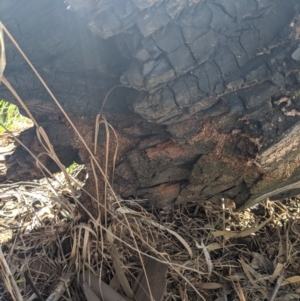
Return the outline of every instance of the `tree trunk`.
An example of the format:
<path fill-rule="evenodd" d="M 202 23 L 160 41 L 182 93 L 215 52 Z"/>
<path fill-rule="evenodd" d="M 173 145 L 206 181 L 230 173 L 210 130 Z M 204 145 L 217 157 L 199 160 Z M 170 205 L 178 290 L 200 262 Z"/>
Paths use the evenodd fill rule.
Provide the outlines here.
<path fill-rule="evenodd" d="M 300 122 L 300 50 L 299 46 L 300 22 L 298 0 L 241 0 L 237 1 L 225 0 L 99 0 L 68 0 L 66 4 L 58 0 L 29 0 L 25 2 L 14 0 L 1 0 L 0 19 L 12 34 L 92 148 L 96 115 L 102 113 L 117 133 L 119 146 L 114 179 L 114 189 L 123 197 L 139 196 L 160 207 L 175 203 L 223 198 L 234 199 L 238 207 L 250 206 L 265 198 L 282 197 L 298 193 L 300 188 Z M 4 74 L 20 95 L 37 120 L 45 129 L 63 164 L 69 164 L 74 160 L 89 163 L 88 155 L 64 117 L 10 41 L 6 38 L 7 67 Z M 7 178 L 17 180 L 41 176 L 27 152 L 18 147 L 14 154 L 7 158 Z M 35 135 L 35 130 L 31 129 L 21 135 L 21 139 L 36 155 L 43 149 Z M 97 156 L 102 163 L 106 140 L 105 128 L 102 123 L 99 131 Z M 0 98 L 16 103 L 9 91 L 1 84 Z M 111 130 L 109 155 L 111 160 L 116 143 Z M 43 161 L 53 171 L 58 169 L 49 158 Z M 104 100 L 111 88 L 118 86 L 109 95 L 104 105 Z"/>

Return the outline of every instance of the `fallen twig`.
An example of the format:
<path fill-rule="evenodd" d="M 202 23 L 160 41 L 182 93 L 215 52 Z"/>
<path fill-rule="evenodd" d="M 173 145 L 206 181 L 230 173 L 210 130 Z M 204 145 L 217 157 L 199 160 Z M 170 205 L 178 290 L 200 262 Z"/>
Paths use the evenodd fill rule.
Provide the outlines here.
<path fill-rule="evenodd" d="M 75 276 L 75 271 L 71 270 L 73 271 L 68 272 L 65 276 L 61 278 L 59 283 L 55 289 L 53 293 L 51 293 L 49 297 L 45 300 L 48 301 L 58 301 L 67 289 L 70 284 L 74 278 Z"/>
<path fill-rule="evenodd" d="M 6 283 L 9 290 L 13 299 L 19 301 L 23 301 L 23 298 L 21 294 L 14 278 L 6 261 L 4 255 L 2 251 L 2 245 L 0 248 L 0 264 L 3 276 L 4 279 L 7 280 L 8 283 Z M 7 284 L 9 283 L 11 286 L 11 287 Z M 11 288 L 12 286 L 12 290 Z"/>

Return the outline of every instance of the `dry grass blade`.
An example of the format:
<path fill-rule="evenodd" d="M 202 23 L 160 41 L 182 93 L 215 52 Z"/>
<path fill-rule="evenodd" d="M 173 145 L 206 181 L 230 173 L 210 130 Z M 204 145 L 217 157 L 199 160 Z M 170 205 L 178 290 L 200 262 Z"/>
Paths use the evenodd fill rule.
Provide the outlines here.
<path fill-rule="evenodd" d="M 238 260 L 241 264 L 244 271 L 249 281 L 250 281 L 254 288 L 261 292 L 263 296 L 267 297 L 266 286 L 263 287 L 258 285 L 257 282 L 258 281 L 262 281 L 261 277 L 257 277 L 255 280 L 252 276 L 252 274 L 255 274 L 256 277 L 257 273 L 253 271 L 253 269 L 247 264 L 245 262 L 243 258 L 239 259 L 241 260 Z"/>
<path fill-rule="evenodd" d="M 107 240 L 110 244 L 110 251 L 114 267 L 119 281 L 122 288 L 127 296 L 127 297 L 132 299 L 134 295 L 132 290 L 129 284 L 125 274 L 122 268 L 122 265 L 119 259 L 119 255 L 117 250 L 115 246 L 114 245 L 114 239 L 112 233 L 112 228 L 110 224 L 106 232 L 106 236 Z"/>
<path fill-rule="evenodd" d="M 211 282 L 209 283 L 200 283 L 198 284 L 199 288 L 204 289 L 212 290 L 219 289 L 223 288 L 223 285 L 219 283 L 215 283 Z"/>
<path fill-rule="evenodd" d="M 190 258 L 193 258 L 193 252 L 189 245 L 188 244 L 183 237 L 174 231 L 156 223 L 152 221 L 151 224 L 159 228 L 168 232 L 174 236 L 181 242 L 188 252 Z"/>
<path fill-rule="evenodd" d="M 240 301 L 247 301 L 246 299 L 240 283 L 238 282 L 233 284 L 235 285 L 234 286 Z"/>
<path fill-rule="evenodd" d="M 127 301 L 123 297 L 110 287 L 104 282 L 89 271 L 85 270 L 80 276 L 80 282 L 81 284 L 86 283 L 92 290 L 98 298 L 104 301 Z"/>
<path fill-rule="evenodd" d="M 246 237 L 255 233 L 262 229 L 263 227 L 271 221 L 272 221 L 273 217 L 270 217 L 270 218 L 266 220 L 257 226 L 255 227 L 247 228 L 244 230 L 240 232 L 220 231 L 214 231 L 213 233 L 214 237 L 218 237 L 223 235 L 225 239 L 237 238 Z"/>
<path fill-rule="evenodd" d="M 87 301 L 101 301 L 93 291 L 88 285 L 86 282 L 83 282 L 81 285 L 85 295 L 87 299 Z"/>
<path fill-rule="evenodd" d="M 120 284 L 127 297 L 131 298 L 133 297 L 133 293 L 125 274 L 122 268 L 122 265 L 119 259 L 119 255 L 117 250 L 115 246 L 114 245 L 114 238 L 112 234 L 112 228 L 110 224 L 106 232 L 106 238 L 110 245 L 110 252 L 115 270 L 116 272 L 115 276 L 116 276 L 118 284 Z"/>
<path fill-rule="evenodd" d="M 107 229 L 107 207 L 108 183 L 107 179 L 109 178 L 109 174 L 108 170 L 109 166 L 109 160 L 110 138 L 110 129 L 113 133 L 115 138 L 116 144 L 113 157 L 111 178 L 111 183 L 113 183 L 115 168 L 116 161 L 119 145 L 118 138 L 116 133 L 114 129 L 107 121 L 105 117 L 98 114 L 96 118 L 95 130 L 94 145 L 94 153 L 96 156 L 99 128 L 100 124 L 104 124 L 105 128 L 106 137 L 105 154 L 105 161 L 104 172 L 106 176 L 106 179 L 104 179 L 104 221 L 105 226 Z M 97 175 L 92 158 L 90 158 L 94 177 L 95 178 L 97 199 L 99 200 L 99 192 Z M 98 211 L 100 212 L 99 203 L 98 204 Z M 99 218 L 100 218 L 100 213 Z"/>
<path fill-rule="evenodd" d="M 152 225 L 154 225 L 162 230 L 164 230 L 168 232 L 177 238 L 182 244 L 186 249 L 188 252 L 190 256 L 190 258 L 193 258 L 193 252 L 192 250 L 184 238 L 176 232 L 166 227 L 160 225 L 154 222 L 154 224 L 152 221 Z"/>
<path fill-rule="evenodd" d="M 106 238 L 109 243 L 112 244 L 114 240 L 114 237 L 112 233 L 112 227 L 113 226 L 109 225 L 106 232 Z"/>
<path fill-rule="evenodd" d="M 118 152 L 119 147 L 119 143 L 118 139 L 117 134 L 114 128 L 108 123 L 108 126 L 112 131 L 115 137 L 116 145 L 113 158 L 112 167 L 112 171 L 111 182 L 113 185 L 114 181 L 114 176 L 116 163 Z"/>
<path fill-rule="evenodd" d="M 106 137 L 106 144 L 105 161 L 104 172 L 107 179 L 108 179 L 108 164 L 109 164 L 108 160 L 109 155 L 109 151 L 110 135 L 107 121 L 106 120 L 104 116 L 104 121 Z M 104 204 L 105 212 L 104 217 L 105 221 L 104 224 L 107 229 L 107 192 L 108 182 L 106 179 L 104 182 Z"/>
<path fill-rule="evenodd" d="M 94 142 L 94 154 L 96 157 L 97 151 L 98 138 L 99 132 L 100 119 L 101 115 L 99 113 L 96 117 L 95 126 Z"/>
<path fill-rule="evenodd" d="M 249 265 L 246 264 L 243 258 L 242 257 L 239 261 L 241 264 L 245 274 L 246 274 L 246 275 L 248 279 L 251 283 L 253 286 L 254 287 L 258 289 L 259 288 L 252 276 L 249 270 L 250 269 Z"/>
<path fill-rule="evenodd" d="M 204 254 L 205 258 L 208 268 L 208 276 L 209 278 L 212 272 L 213 266 L 213 265 L 210 255 L 206 246 L 204 245 L 203 240 L 202 238 L 201 241 L 201 246 L 196 240 L 195 243 L 197 247 L 197 248 L 202 249 Z"/>
<path fill-rule="evenodd" d="M 0 21 L 0 45 L 1 49 L 0 56 L 0 82 L 2 78 L 6 65 L 6 61 L 5 48 L 4 39 L 2 23 Z"/>
<path fill-rule="evenodd" d="M 6 285 L 9 290 L 11 293 L 11 297 L 15 300 L 19 301 L 23 301 L 23 298 L 20 292 L 16 282 L 5 259 L 4 255 L 2 251 L 2 245 L 0 245 L 0 259 L 1 273 L 3 274 L 3 278 L 6 280 Z"/>
<path fill-rule="evenodd" d="M 130 286 L 126 276 L 123 270 L 121 261 L 119 260 L 119 256 L 118 252 L 116 248 L 113 244 L 111 244 L 110 248 L 111 258 L 112 256 L 113 265 L 115 269 L 117 275 L 121 286 L 125 293 L 128 298 L 132 299 L 134 295 L 132 290 Z"/>
<path fill-rule="evenodd" d="M 27 271 L 25 271 L 24 274 L 25 279 L 28 284 L 36 295 L 38 300 L 39 301 L 44 301 L 44 300 L 41 295 L 40 293 L 33 282 Z"/>
<path fill-rule="evenodd" d="M 141 220 L 149 224 L 149 223 L 159 229 L 168 232 L 177 238 L 187 250 L 190 256 L 190 258 L 193 258 L 193 252 L 191 248 L 184 238 L 176 232 L 152 220 L 144 219 L 146 218 L 141 218 Z M 117 212 L 124 214 L 136 214 L 138 213 L 128 208 L 123 207 L 116 210 L 119 211 Z"/>
<path fill-rule="evenodd" d="M 188 298 L 186 294 L 186 290 L 183 290 L 181 286 L 180 285 L 179 289 L 181 301 L 188 301 Z"/>

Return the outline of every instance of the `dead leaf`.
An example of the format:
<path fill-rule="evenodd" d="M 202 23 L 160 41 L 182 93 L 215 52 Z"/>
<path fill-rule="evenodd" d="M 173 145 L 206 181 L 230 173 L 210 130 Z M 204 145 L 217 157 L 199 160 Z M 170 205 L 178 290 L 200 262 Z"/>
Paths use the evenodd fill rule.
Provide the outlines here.
<path fill-rule="evenodd" d="M 110 250 L 111 255 L 114 267 L 122 288 L 125 294 L 131 299 L 133 298 L 133 293 L 130 286 L 125 274 L 123 270 L 121 260 L 120 262 L 118 252 L 116 248 L 112 243 Z"/>
<path fill-rule="evenodd" d="M 109 284 L 110 287 L 116 291 L 120 288 L 120 284 L 117 274 L 114 274 L 114 275 Z"/>
<path fill-rule="evenodd" d="M 217 243 L 212 243 L 206 246 L 207 250 L 212 251 L 223 248 L 223 246 L 221 244 Z"/>
<path fill-rule="evenodd" d="M 101 280 L 100 279 L 100 282 L 98 277 L 87 270 L 85 270 L 80 276 L 80 283 L 83 287 L 83 283 L 86 283 L 101 301 L 127 301 L 123 297 L 105 283 Z"/>
<path fill-rule="evenodd" d="M 145 271 L 141 269 L 141 271 L 134 286 L 135 298 L 136 301 L 152 301 L 150 297 L 149 287 L 151 291 L 152 298 L 156 301 L 161 301 L 164 295 L 166 287 L 166 274 L 168 266 L 152 258 L 147 258 L 145 266 Z M 147 282 L 148 279 L 148 284 Z"/>
<path fill-rule="evenodd" d="M 214 289 L 218 289 L 223 288 L 223 285 L 219 283 L 209 282 L 211 283 L 199 283 L 196 285 L 202 289 L 209 289 L 213 290 Z"/>
<path fill-rule="evenodd" d="M 119 255 L 117 250 L 113 243 L 114 242 L 114 238 L 112 234 L 112 229 L 111 225 L 109 225 L 106 232 L 106 237 L 111 246 L 110 248 L 110 252 L 115 270 L 118 277 L 118 279 L 123 290 L 127 297 L 131 299 L 133 298 L 133 293 L 125 274 L 123 270 L 121 261 L 119 259 Z"/>
<path fill-rule="evenodd" d="M 283 286 L 294 283 L 300 282 L 300 276 L 296 275 L 298 276 L 293 276 L 286 279 L 281 283 L 281 286 Z"/>
<path fill-rule="evenodd" d="M 93 291 L 87 284 L 88 283 L 84 282 L 80 285 L 82 285 L 82 288 L 84 293 L 87 300 L 88 301 L 101 301 Z"/>

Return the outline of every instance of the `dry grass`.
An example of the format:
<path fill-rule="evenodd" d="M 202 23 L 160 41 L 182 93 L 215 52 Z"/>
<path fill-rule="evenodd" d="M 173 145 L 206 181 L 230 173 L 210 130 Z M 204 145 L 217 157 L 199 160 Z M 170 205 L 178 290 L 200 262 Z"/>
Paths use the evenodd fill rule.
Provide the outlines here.
<path fill-rule="evenodd" d="M 0 259 L 2 281 L 0 290 L 1 300 L 32 300 L 36 298 L 43 300 L 83 300 L 83 296 L 78 284 L 84 285 L 80 276 L 86 269 L 130 298 L 134 295 L 132 288 L 140 271 L 146 271 L 145 263 L 147 258 L 152 258 L 168 266 L 167 285 L 164 295 L 164 300 L 271 300 L 296 300 L 300 298 L 299 282 L 300 278 L 298 253 L 300 248 L 299 239 L 300 226 L 299 219 L 299 199 L 295 198 L 281 202 L 266 201 L 253 209 L 235 213 L 233 201 L 225 200 L 219 203 L 187 204 L 164 211 L 146 207 L 148 203 L 137 200 L 122 200 L 114 192 L 108 174 L 109 167 L 114 165 L 117 148 L 113 151 L 114 157 L 109 159 L 110 135 L 114 135 L 113 129 L 102 115 L 97 116 L 95 133 L 100 123 L 105 123 L 107 141 L 104 168 L 100 166 L 96 157 L 55 97 L 2 24 L 0 22 L 0 44 L 1 48 L 0 69 L 0 79 L 12 93 L 33 121 L 37 129 L 37 134 L 46 152 L 60 167 L 63 172 L 59 175 L 52 175 L 41 163 L 38 156 L 32 155 L 37 164 L 48 177 L 41 181 L 0 186 L 0 214 L 1 218 L 0 233 L 6 233 L 7 242 L 2 237 Z M 89 154 L 95 182 L 105 183 L 100 187 L 96 186 L 96 191 L 85 191 L 78 177 L 81 171 L 71 172 L 62 165 L 42 127 L 34 119 L 24 103 L 4 76 L 5 64 L 6 64 L 3 31 L 10 38 L 65 116 Z M 86 210 L 80 200 L 80 191 L 84 191 L 97 203 L 98 211 L 94 214 L 86 212 L 89 217 L 88 223 L 81 223 L 78 209 Z M 146 278 L 149 287 L 151 282 Z"/>
<path fill-rule="evenodd" d="M 299 239 L 300 223 L 299 207 L 300 199 L 296 198 L 278 202 L 267 201 L 253 209 L 236 213 L 230 201 L 224 209 L 218 205 L 211 203 L 183 205 L 165 212 L 141 206 L 138 200 L 119 200 L 119 205 L 109 196 L 108 201 L 111 207 L 108 220 L 109 233 L 113 233 L 114 240 L 106 239 L 102 227 L 91 220 L 87 224 L 79 223 L 75 208 L 64 196 L 67 192 L 67 181 L 64 181 L 66 187 L 59 190 L 60 196 L 50 193 L 49 185 L 44 179 L 44 183 L 27 184 L 1 188 L 1 217 L 6 217 L 5 227 L 13 232 L 13 239 L 1 244 L 5 259 L 24 299 L 29 300 L 34 293 L 28 279 L 32 280 L 37 290 L 45 300 L 51 294 L 68 271 L 72 268 L 70 283 L 67 290 L 62 291 L 66 299 L 73 300 L 81 300 L 77 277 L 83 269 L 88 269 L 108 283 L 112 281 L 116 272 L 111 252 L 112 242 L 130 288 L 142 267 L 140 257 L 155 256 L 168 265 L 167 284 L 164 300 L 184 300 L 182 296 L 187 300 L 268 300 L 276 287 L 276 282 L 282 274 L 282 282 L 273 300 L 296 300 L 300 295 L 299 257 L 297 256 L 300 249 Z M 11 300 L 7 285 L 1 289 L 2 300 Z M 258 226 L 268 220 L 267 224 L 257 232 Z M 253 233 L 246 236 L 240 234 L 246 230 Z M 227 233 L 237 237 L 225 238 Z M 225 229 L 225 235 L 217 236 Z"/>

